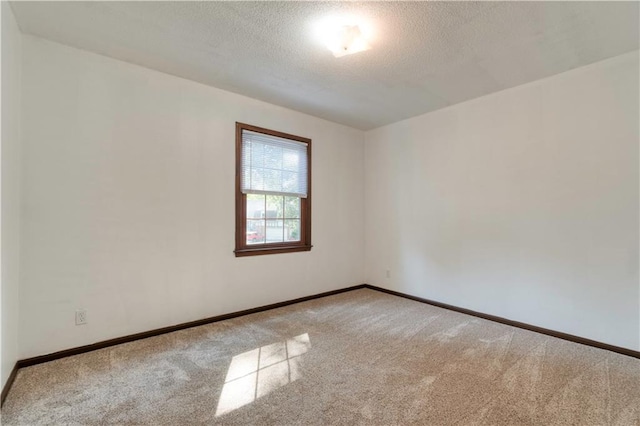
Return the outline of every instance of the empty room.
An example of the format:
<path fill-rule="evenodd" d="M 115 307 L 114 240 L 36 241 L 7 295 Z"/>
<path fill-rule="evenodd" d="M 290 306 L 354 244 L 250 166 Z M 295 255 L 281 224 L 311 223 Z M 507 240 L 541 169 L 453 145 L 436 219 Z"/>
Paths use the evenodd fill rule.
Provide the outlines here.
<path fill-rule="evenodd" d="M 407 425 L 640 425 L 640 1 L 442 1 L 407 2 L 1 1 L 1 422 L 7 425 Z"/>

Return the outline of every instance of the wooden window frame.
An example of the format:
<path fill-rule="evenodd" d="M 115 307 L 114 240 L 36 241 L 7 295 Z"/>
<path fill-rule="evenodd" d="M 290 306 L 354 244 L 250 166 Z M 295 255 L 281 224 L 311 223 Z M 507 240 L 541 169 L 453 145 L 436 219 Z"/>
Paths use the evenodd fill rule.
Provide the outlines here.
<path fill-rule="evenodd" d="M 311 139 L 285 133 L 242 123 L 236 121 L 236 241 L 234 253 L 236 257 L 308 251 L 312 249 L 311 240 L 311 191 L 312 143 Z M 246 195 L 241 192 L 242 158 L 242 134 L 243 130 L 256 132 L 300 142 L 307 144 L 307 198 L 300 198 L 300 216 L 301 220 L 300 241 L 256 244 L 246 244 L 246 227 L 247 223 L 246 212 Z"/>

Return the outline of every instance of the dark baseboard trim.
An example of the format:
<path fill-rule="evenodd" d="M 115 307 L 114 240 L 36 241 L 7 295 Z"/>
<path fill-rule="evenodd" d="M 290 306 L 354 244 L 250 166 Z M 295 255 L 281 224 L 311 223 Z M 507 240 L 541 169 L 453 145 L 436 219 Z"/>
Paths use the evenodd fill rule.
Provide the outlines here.
<path fill-rule="evenodd" d="M 558 338 L 572 342 L 589 346 L 614 352 L 628 356 L 640 359 L 640 352 L 625 348 L 596 341 L 589 339 L 569 334 L 512 320 L 505 318 L 479 312 L 415 296 L 371 285 L 365 283 L 364 287 L 370 289 L 401 297 L 457 312 L 508 325 Z"/>
<path fill-rule="evenodd" d="M 363 284 L 354 286 L 313 295 L 245 310 L 179 324 L 125 336 L 107 340 L 87 345 L 21 360 L 17 361 L 17 368 L 22 368 L 59 359 L 125 343 L 156 336 L 167 333 L 208 324 L 234 318 L 279 308 L 298 303 L 329 296 L 366 287 Z"/>
<path fill-rule="evenodd" d="M 12 386 L 17 374 L 19 368 L 16 362 L 2 390 L 0 397 L 0 407 L 3 405 L 11 387 Z"/>

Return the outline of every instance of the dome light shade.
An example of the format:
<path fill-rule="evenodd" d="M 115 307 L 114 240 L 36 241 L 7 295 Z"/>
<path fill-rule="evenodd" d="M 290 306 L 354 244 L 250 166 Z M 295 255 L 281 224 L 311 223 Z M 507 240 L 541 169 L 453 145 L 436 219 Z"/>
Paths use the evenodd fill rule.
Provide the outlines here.
<path fill-rule="evenodd" d="M 328 18 L 317 23 L 315 30 L 318 40 L 328 48 L 336 58 L 368 50 L 371 48 L 369 42 L 371 39 L 372 33 L 371 26 L 361 19 L 350 16 Z"/>
<path fill-rule="evenodd" d="M 343 25 L 345 26 L 335 27 L 333 35 L 327 38 L 327 48 L 333 53 L 335 57 L 340 57 L 364 51 L 371 49 L 358 25 Z"/>

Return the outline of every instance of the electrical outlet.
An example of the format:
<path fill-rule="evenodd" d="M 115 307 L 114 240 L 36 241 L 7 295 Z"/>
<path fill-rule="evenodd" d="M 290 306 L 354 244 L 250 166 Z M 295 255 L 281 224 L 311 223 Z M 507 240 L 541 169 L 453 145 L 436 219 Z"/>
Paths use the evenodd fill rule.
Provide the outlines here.
<path fill-rule="evenodd" d="M 87 313 L 85 309 L 80 309 L 76 311 L 75 316 L 75 321 L 76 325 L 86 325 L 87 323 Z"/>

